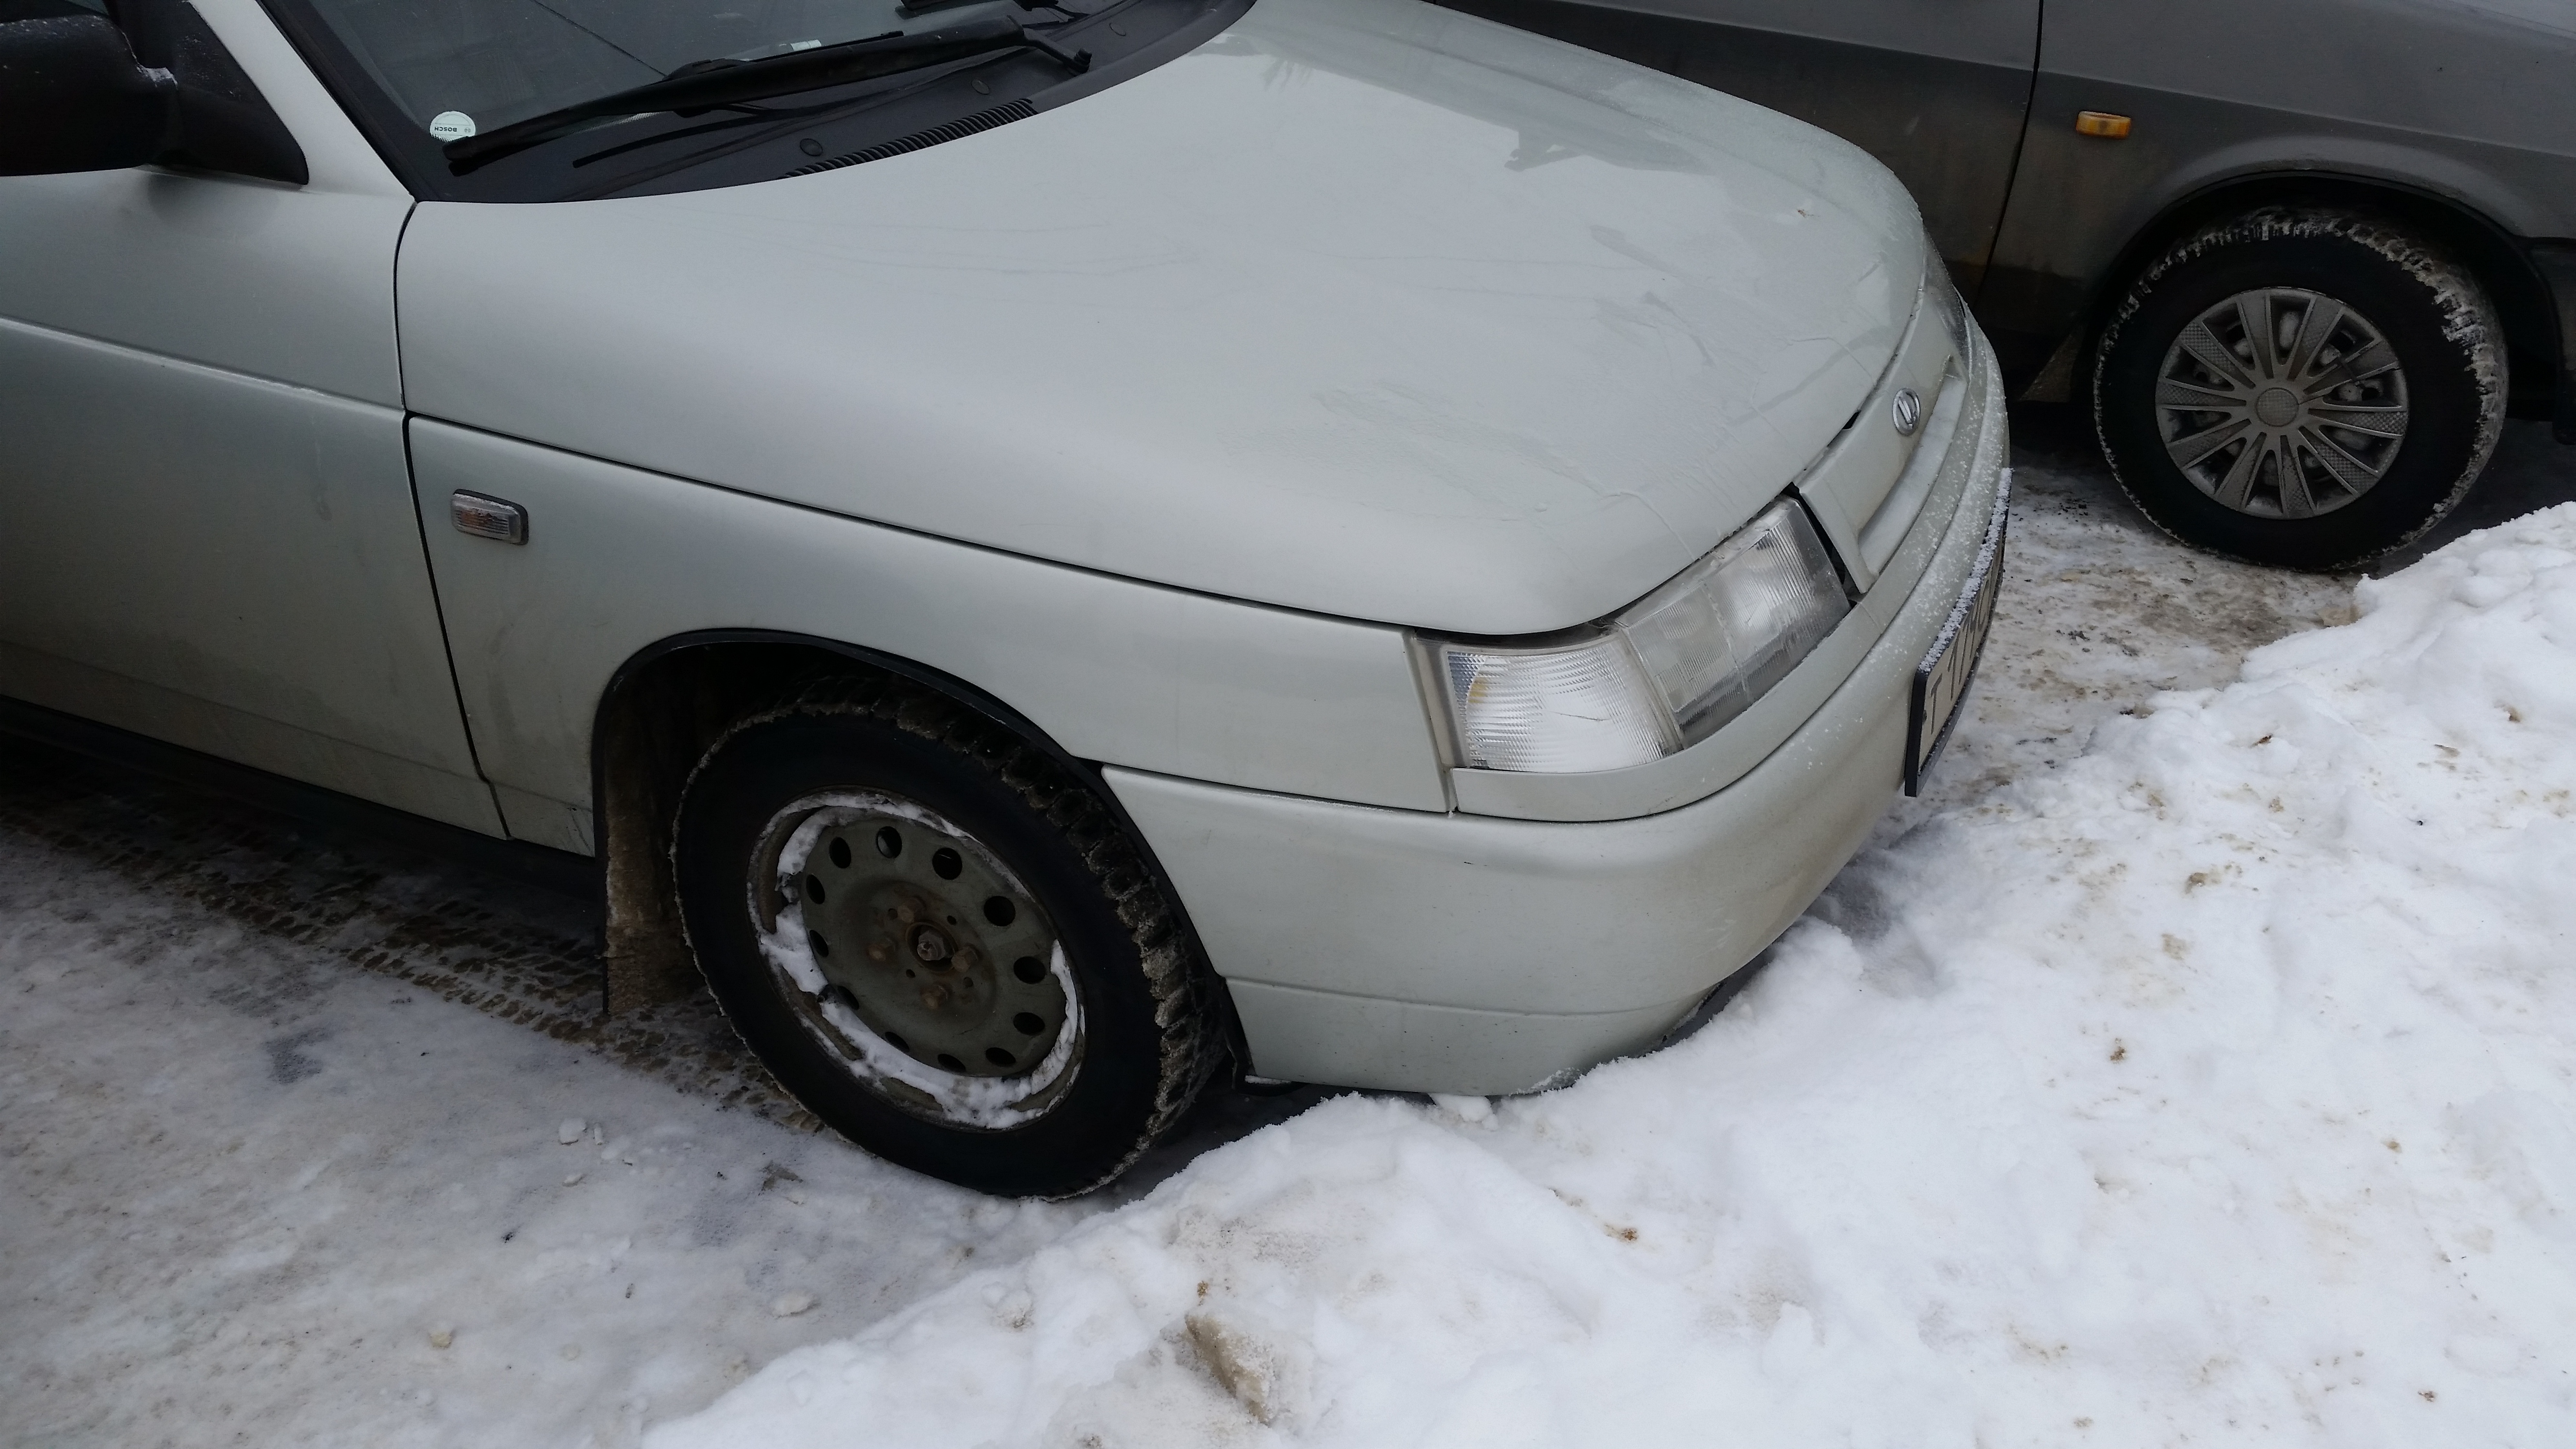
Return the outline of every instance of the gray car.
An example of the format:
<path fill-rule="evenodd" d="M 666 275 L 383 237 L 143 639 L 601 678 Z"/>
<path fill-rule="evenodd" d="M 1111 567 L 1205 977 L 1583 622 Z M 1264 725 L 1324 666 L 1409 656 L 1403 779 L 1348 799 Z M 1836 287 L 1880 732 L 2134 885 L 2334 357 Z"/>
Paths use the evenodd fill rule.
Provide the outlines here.
<path fill-rule="evenodd" d="M 2560 442 L 2576 442 L 2576 5 L 2557 0 L 1478 0 L 1443 3 L 1634 60 L 1812 121 L 1865 147 L 1906 181 L 2017 390 L 2040 402 L 2088 395 L 2107 456 L 2131 496 L 2154 521 L 2192 543 L 2242 558 L 2313 569 L 2355 564 L 2416 538 L 2456 504 L 2484 467 L 2505 416 L 2554 417 Z"/>

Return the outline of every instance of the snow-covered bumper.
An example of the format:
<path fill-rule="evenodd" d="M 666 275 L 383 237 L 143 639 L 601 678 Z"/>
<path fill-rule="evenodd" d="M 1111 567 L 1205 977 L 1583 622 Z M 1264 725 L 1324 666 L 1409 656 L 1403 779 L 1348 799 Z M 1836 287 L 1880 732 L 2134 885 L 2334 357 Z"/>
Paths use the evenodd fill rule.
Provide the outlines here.
<path fill-rule="evenodd" d="M 1999 387 L 1989 364 L 1936 485 L 1904 543 L 1855 612 L 1841 683 L 1775 748 L 1703 799 L 1636 818 L 1540 820 L 1386 809 L 1224 787 L 1116 767 L 1103 772 L 1172 878 L 1217 971 L 1228 983 L 1257 1073 L 1277 1078 L 1365 1087 L 1481 1094 L 1520 1092 L 1656 1042 L 1799 915 L 1854 852 L 1903 782 L 1915 673 L 1973 580 L 2005 487 L 2006 424 Z"/>

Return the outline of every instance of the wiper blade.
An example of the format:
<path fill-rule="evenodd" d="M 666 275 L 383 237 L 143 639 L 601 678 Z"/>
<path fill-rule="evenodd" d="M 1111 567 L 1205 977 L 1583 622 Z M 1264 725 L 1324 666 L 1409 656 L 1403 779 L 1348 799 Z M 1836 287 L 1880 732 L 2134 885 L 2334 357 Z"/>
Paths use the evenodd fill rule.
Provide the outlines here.
<path fill-rule="evenodd" d="M 446 142 L 442 152 L 458 174 L 496 158 L 567 134 L 594 120 L 664 112 L 684 114 L 904 73 L 978 55 L 1020 48 L 1035 49 L 1077 72 L 1089 69 L 1089 51 L 1067 52 L 1025 29 L 1016 17 L 1005 15 L 980 19 L 933 31 L 860 40 L 740 62 L 692 62 L 664 78 L 560 108 L 486 132 Z"/>

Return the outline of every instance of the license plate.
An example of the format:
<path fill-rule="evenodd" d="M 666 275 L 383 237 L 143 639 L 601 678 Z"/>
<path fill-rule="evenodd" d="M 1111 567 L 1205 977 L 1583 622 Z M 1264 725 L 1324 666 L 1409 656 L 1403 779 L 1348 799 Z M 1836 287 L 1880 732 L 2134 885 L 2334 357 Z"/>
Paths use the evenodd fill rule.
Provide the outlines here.
<path fill-rule="evenodd" d="M 1992 623 L 2004 571 L 2003 560 L 2010 489 L 2008 475 L 1998 489 L 1982 545 L 1970 578 L 1935 640 L 1915 672 L 1911 692 L 1904 793 L 1915 797 L 1954 729 Z"/>

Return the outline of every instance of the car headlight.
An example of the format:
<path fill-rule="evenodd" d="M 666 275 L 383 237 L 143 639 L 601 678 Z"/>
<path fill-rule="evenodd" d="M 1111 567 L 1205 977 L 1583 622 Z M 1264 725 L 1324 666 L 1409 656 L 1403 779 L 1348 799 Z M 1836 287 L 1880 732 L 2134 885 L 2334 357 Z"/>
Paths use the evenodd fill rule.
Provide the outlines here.
<path fill-rule="evenodd" d="M 1702 740 L 1751 706 L 1826 637 L 1852 606 L 1832 558 L 1799 503 L 1785 497 L 1682 573 L 1605 623 L 1554 638 L 1507 644 L 1440 640 L 1432 643 L 1463 766 L 1524 772 L 1594 772 L 1646 763 Z"/>

